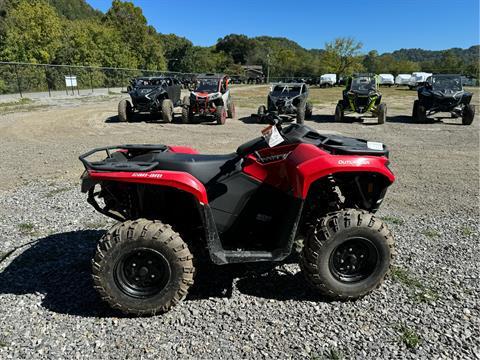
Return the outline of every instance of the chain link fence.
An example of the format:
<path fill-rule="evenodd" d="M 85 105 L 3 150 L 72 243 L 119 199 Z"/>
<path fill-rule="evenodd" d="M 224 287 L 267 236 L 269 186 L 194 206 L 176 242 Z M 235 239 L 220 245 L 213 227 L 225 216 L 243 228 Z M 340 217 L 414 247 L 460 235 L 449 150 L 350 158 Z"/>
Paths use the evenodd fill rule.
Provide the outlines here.
<path fill-rule="evenodd" d="M 184 83 L 191 81 L 196 75 L 192 73 L 184 73 L 138 69 L 86 66 L 55 65 L 49 64 L 36 64 L 13 62 L 0 62 L 0 94 L 17 94 L 21 97 L 31 93 L 45 93 L 45 96 L 52 96 L 56 94 L 75 95 L 94 93 L 99 91 L 108 92 L 112 89 L 126 89 L 131 79 L 135 77 L 148 76 L 172 76 L 177 78 Z M 75 77 L 75 82 L 71 81 L 72 77 Z"/>

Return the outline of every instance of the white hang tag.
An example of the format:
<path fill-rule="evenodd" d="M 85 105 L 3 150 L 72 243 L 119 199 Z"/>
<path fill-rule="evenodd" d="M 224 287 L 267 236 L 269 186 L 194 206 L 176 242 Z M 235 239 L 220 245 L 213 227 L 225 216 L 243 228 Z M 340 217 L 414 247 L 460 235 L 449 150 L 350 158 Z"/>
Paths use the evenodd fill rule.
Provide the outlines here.
<path fill-rule="evenodd" d="M 279 132 L 276 126 L 270 125 L 262 130 L 262 135 L 266 141 L 269 146 L 269 147 L 273 147 L 283 142 L 284 140 L 280 133 Z"/>
<path fill-rule="evenodd" d="M 383 150 L 383 144 L 379 142 L 375 142 L 367 141 L 367 146 L 369 149 L 376 150 Z"/>

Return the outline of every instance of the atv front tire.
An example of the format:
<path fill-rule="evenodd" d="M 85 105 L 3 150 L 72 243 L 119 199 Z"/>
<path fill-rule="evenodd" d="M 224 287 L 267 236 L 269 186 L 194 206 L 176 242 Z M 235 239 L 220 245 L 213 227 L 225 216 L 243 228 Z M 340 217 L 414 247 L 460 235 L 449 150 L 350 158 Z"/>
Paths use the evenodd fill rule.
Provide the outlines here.
<path fill-rule="evenodd" d="M 216 108 L 215 117 L 218 125 L 224 125 L 226 121 L 227 115 L 227 114 L 223 106 L 219 106 Z"/>
<path fill-rule="evenodd" d="M 384 103 L 380 103 L 378 107 L 378 115 L 377 113 L 378 120 L 378 124 L 384 124 L 386 120 L 387 112 L 387 105 Z"/>
<path fill-rule="evenodd" d="M 169 225 L 145 219 L 126 221 L 113 226 L 100 240 L 92 264 L 94 286 L 103 300 L 107 302 L 112 308 L 118 309 L 125 313 L 141 316 L 146 315 L 153 315 L 165 312 L 178 303 L 186 296 L 189 288 L 193 283 L 195 269 L 193 265 L 193 257 L 187 245 L 181 238 Z"/>
<path fill-rule="evenodd" d="M 162 108 L 162 118 L 164 122 L 168 122 L 168 123 L 172 122 L 173 118 L 174 107 L 172 101 L 169 99 L 164 99 L 162 102 L 161 106 Z"/>
<path fill-rule="evenodd" d="M 473 121 L 475 114 L 475 106 L 471 104 L 469 104 L 464 107 L 462 115 L 462 124 L 465 125 L 471 125 Z"/>
<path fill-rule="evenodd" d="M 389 270 L 394 254 L 394 239 L 388 228 L 381 220 L 370 213 L 353 209 L 347 209 L 331 213 L 317 221 L 307 238 L 304 245 L 300 265 L 308 283 L 321 294 L 333 299 L 342 300 L 356 299 L 365 295 L 380 286 Z"/>
<path fill-rule="evenodd" d="M 266 107 L 265 105 L 261 105 L 258 107 L 257 114 L 258 115 L 265 115 L 266 113 Z"/>
<path fill-rule="evenodd" d="M 132 111 L 132 107 L 131 103 L 127 100 L 123 99 L 119 102 L 118 107 L 118 118 L 120 122 L 129 122 L 131 119 Z"/>
<path fill-rule="evenodd" d="M 339 102 L 336 106 L 335 111 L 335 122 L 342 122 L 344 118 L 344 111 L 342 106 Z"/>
<path fill-rule="evenodd" d="M 301 103 L 297 109 L 296 120 L 297 124 L 303 124 L 305 119 L 306 111 L 306 105 L 305 103 Z"/>
<path fill-rule="evenodd" d="M 236 112 L 234 103 L 231 101 L 227 103 L 227 114 L 228 118 L 234 119 L 235 117 Z"/>
<path fill-rule="evenodd" d="M 309 102 L 307 102 L 306 105 L 305 114 L 305 118 L 311 119 L 313 112 L 313 105 Z"/>
<path fill-rule="evenodd" d="M 427 119 L 425 106 L 422 105 L 419 100 L 415 100 L 414 103 L 412 114 L 412 116 L 415 122 L 420 123 L 425 123 Z"/>

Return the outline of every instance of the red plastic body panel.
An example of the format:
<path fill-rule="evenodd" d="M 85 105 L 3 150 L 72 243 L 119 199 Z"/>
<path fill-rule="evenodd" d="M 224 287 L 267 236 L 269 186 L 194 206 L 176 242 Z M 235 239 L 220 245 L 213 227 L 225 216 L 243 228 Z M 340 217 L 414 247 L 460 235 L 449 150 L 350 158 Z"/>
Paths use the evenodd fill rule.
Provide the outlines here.
<path fill-rule="evenodd" d="M 305 199 L 308 193 L 311 184 L 315 181 L 325 176 L 336 173 L 343 172 L 364 172 L 377 173 L 382 175 L 389 180 L 390 184 L 394 182 L 395 178 L 392 172 L 387 168 L 386 164 L 389 160 L 385 157 L 371 156 L 347 155 L 333 155 L 311 144 L 296 144 L 264 149 L 258 152 L 263 157 L 281 154 L 289 154 L 284 160 L 274 161 L 266 163 L 258 162 L 254 154 L 247 157 L 243 171 L 247 174 L 261 181 L 280 189 L 284 191 L 293 190 L 294 196 Z"/>
<path fill-rule="evenodd" d="M 200 181 L 190 174 L 183 172 L 160 170 L 156 170 L 148 172 L 106 172 L 88 171 L 90 177 L 95 180 L 109 180 L 113 181 L 137 183 L 148 184 L 160 186 L 164 186 L 173 187 L 190 193 L 196 197 L 200 203 L 208 204 L 208 199 L 205 187 Z"/>
<path fill-rule="evenodd" d="M 192 148 L 183 146 L 168 146 L 169 151 L 172 152 L 179 153 L 194 154 L 198 154 L 198 151 Z"/>

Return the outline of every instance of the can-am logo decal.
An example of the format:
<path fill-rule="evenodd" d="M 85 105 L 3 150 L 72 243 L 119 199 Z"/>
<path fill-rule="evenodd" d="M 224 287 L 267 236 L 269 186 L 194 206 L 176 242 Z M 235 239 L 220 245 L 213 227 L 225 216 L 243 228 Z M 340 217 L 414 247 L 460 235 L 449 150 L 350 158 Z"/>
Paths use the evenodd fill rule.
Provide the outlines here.
<path fill-rule="evenodd" d="M 163 174 L 153 173 L 132 173 L 132 177 L 150 178 L 162 178 L 163 176 Z"/>
<path fill-rule="evenodd" d="M 338 165 L 350 165 L 357 166 L 366 165 L 370 165 L 370 161 L 367 159 L 358 159 L 356 160 L 338 160 Z"/>

